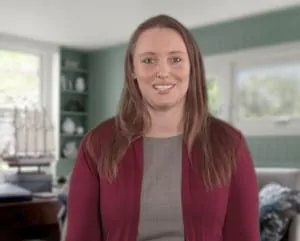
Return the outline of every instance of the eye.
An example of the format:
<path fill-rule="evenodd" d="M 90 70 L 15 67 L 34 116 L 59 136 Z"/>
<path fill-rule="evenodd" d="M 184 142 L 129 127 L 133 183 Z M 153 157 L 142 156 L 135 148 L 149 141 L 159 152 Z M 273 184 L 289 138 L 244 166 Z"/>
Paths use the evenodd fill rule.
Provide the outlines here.
<path fill-rule="evenodd" d="M 146 58 L 141 61 L 146 64 L 150 64 L 154 63 L 154 59 L 152 58 Z"/>
<path fill-rule="evenodd" d="M 182 59 L 178 57 L 173 57 L 172 60 L 173 63 L 178 63 L 182 61 Z"/>

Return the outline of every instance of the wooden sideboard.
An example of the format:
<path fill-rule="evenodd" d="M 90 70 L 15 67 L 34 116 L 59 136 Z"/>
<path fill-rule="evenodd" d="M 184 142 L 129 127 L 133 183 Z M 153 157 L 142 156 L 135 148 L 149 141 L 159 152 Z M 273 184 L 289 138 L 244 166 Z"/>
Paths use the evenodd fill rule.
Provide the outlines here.
<path fill-rule="evenodd" d="M 6 203 L 0 203 L 0 241 L 23 241 L 27 240 L 36 239 L 48 241 L 60 241 L 60 235 L 57 216 L 60 208 L 60 205 L 57 199 L 35 199 L 31 201 L 22 202 Z"/>

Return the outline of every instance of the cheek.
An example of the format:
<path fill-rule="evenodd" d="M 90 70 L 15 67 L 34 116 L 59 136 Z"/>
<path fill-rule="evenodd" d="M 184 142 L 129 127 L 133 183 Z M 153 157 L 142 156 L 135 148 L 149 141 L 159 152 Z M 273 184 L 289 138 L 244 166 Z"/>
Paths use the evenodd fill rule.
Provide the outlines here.
<path fill-rule="evenodd" d="M 151 73 L 141 72 L 139 73 L 137 73 L 137 79 L 142 82 L 146 83 L 150 83 L 148 82 L 152 83 L 155 78 L 155 73 Z"/>
<path fill-rule="evenodd" d="M 183 96 L 186 95 L 187 92 L 189 87 L 189 79 L 183 79 L 179 86 L 179 90 L 177 91 L 179 91 L 179 95 Z"/>
<path fill-rule="evenodd" d="M 189 66 L 178 66 L 178 67 L 173 69 L 173 76 L 181 82 L 183 83 L 181 84 L 187 85 L 189 84 L 190 74 L 190 70 Z"/>
<path fill-rule="evenodd" d="M 186 76 L 190 74 L 190 63 L 188 62 L 181 62 L 172 66 L 172 69 L 174 73 L 176 72 L 177 74 L 182 76 Z"/>
<path fill-rule="evenodd" d="M 148 79 L 155 76 L 156 70 L 155 66 L 153 65 L 137 64 L 135 64 L 134 69 L 135 69 L 135 73 L 137 76 L 137 78 L 144 79 Z"/>
<path fill-rule="evenodd" d="M 181 96 L 186 94 L 189 87 L 190 81 L 190 70 L 189 66 L 182 66 L 182 67 L 175 70 L 174 71 L 174 76 L 178 81 L 178 90 Z"/>
<path fill-rule="evenodd" d="M 139 76 L 137 82 L 139 88 L 141 93 L 142 93 L 143 96 L 147 95 L 147 92 L 148 94 L 151 90 L 149 89 L 152 88 L 152 80 L 151 78 Z"/>
<path fill-rule="evenodd" d="M 148 88 L 153 85 L 152 84 L 154 79 L 154 78 L 152 74 L 151 74 L 139 73 L 141 74 L 137 74 L 137 82 L 140 88 Z"/>
<path fill-rule="evenodd" d="M 148 69 L 137 66 L 135 69 L 135 73 L 137 78 L 138 87 L 139 86 L 141 90 L 147 86 L 147 85 L 151 84 L 153 80 L 155 75 L 154 72 Z"/>

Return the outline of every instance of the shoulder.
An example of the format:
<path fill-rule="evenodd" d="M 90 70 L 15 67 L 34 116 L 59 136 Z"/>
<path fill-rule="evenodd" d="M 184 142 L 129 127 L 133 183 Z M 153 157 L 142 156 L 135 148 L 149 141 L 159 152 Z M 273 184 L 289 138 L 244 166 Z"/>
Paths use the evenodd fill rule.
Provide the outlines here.
<path fill-rule="evenodd" d="M 230 124 L 222 120 L 213 117 L 210 121 L 210 133 L 211 143 L 218 146 L 218 151 L 222 151 L 224 153 L 230 153 L 231 157 L 236 161 L 236 167 L 241 166 L 241 163 L 251 160 L 251 155 L 247 143 L 246 139 L 240 130 L 239 130 Z"/>
<path fill-rule="evenodd" d="M 115 125 L 115 118 L 113 117 L 102 122 L 88 132 L 86 136 L 88 137 L 93 136 L 97 136 L 99 138 L 103 138 L 110 134 L 113 129 Z"/>
<path fill-rule="evenodd" d="M 88 142 L 92 141 L 93 142 L 97 140 L 99 141 L 104 140 L 110 136 L 114 128 L 115 124 L 115 119 L 114 117 L 104 121 L 89 131 L 86 135 L 84 139 Z"/>
<path fill-rule="evenodd" d="M 230 146 L 234 148 L 238 148 L 239 147 L 241 142 L 244 138 L 243 135 L 240 130 L 239 130 L 227 122 L 212 116 L 210 117 L 209 118 L 209 133 L 210 137 L 213 141 L 213 143 L 218 143 L 223 146 Z"/>
<path fill-rule="evenodd" d="M 214 150 L 223 153 L 229 154 L 231 159 L 232 159 L 234 164 L 234 168 L 232 173 L 235 178 L 232 180 L 237 180 L 236 176 L 242 178 L 247 176 L 250 179 L 255 177 L 254 170 L 254 163 L 252 159 L 250 151 L 248 147 L 246 139 L 240 130 L 239 130 L 228 123 L 214 117 L 211 121 L 210 129 L 212 144 L 219 146 Z"/>
<path fill-rule="evenodd" d="M 85 150 L 89 155 L 92 159 L 96 156 L 99 156 L 99 150 L 100 152 L 102 146 L 109 141 L 110 136 L 111 136 L 114 129 L 115 123 L 115 118 L 113 117 L 104 121 L 92 129 L 86 134 L 81 142 L 81 148 Z"/>

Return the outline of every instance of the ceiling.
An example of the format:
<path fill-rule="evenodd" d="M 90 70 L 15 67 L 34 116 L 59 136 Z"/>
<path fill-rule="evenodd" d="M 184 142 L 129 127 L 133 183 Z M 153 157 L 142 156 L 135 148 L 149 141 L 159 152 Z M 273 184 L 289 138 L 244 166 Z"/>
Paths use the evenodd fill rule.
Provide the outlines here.
<path fill-rule="evenodd" d="M 189 27 L 201 26 L 269 11 L 299 5 L 300 7 L 300 0 L 192 0 L 111 0 L 107 1 L 101 0 L 54 0 L 50 1 L 44 0 L 28 0 L 24 1 L 16 0 L 0 0 L 0 34 L 14 35 L 31 39 L 86 49 L 92 49 L 105 47 L 127 41 L 134 28 L 143 20 L 153 15 L 162 13 L 171 15 Z"/>

